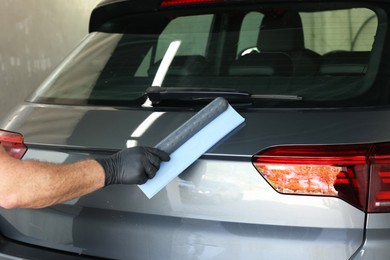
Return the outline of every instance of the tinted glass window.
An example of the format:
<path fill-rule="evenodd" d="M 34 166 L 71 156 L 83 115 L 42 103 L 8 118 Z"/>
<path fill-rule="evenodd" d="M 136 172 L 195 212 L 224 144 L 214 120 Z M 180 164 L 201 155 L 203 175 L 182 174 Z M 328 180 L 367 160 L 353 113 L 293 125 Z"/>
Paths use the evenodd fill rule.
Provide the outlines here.
<path fill-rule="evenodd" d="M 155 55 L 153 55 L 153 62 L 158 62 L 162 60 L 168 48 L 173 41 L 180 40 L 180 47 L 176 53 L 177 56 L 194 55 L 198 55 L 204 57 L 206 56 L 208 39 L 213 19 L 213 15 L 196 15 L 190 16 L 179 17 L 170 22 L 159 36 L 155 50 Z M 140 67 L 137 71 L 136 76 L 147 76 L 149 67 L 152 61 L 152 53 L 154 49 L 151 48 L 148 53 L 147 57 L 143 61 Z"/>
<path fill-rule="evenodd" d="M 352 9 L 333 11 L 327 11 L 312 13 L 300 13 L 304 29 L 305 45 L 310 49 L 315 51 L 320 54 L 325 54 L 334 51 L 371 51 L 377 30 L 378 24 L 378 20 L 376 14 L 371 10 L 364 8 L 356 8 Z"/>
<path fill-rule="evenodd" d="M 352 9 L 317 12 L 299 12 L 300 20 L 301 18 L 304 37 L 304 47 L 323 55 L 328 52 L 344 50 L 345 51 L 371 51 L 378 25 L 378 20 L 376 15 L 372 10 L 365 8 L 356 8 Z M 240 31 L 240 37 L 238 45 L 238 50 L 240 54 L 244 51 L 252 50 L 251 48 L 257 49 L 259 30 L 264 15 L 259 12 L 250 12 L 244 17 Z"/>
<path fill-rule="evenodd" d="M 316 4 L 295 5 L 285 9 L 259 6 L 226 8 L 201 9 L 183 13 L 155 13 L 148 15 L 123 17 L 109 22 L 101 32 L 93 33 L 42 86 L 33 97 L 32 101 L 67 104 L 84 104 L 122 106 L 140 106 L 146 101 L 148 86 L 157 85 L 181 92 L 165 97 L 154 105 L 178 105 L 178 101 L 193 102 L 210 99 L 228 94 L 228 101 L 254 107 L 337 107 L 388 104 L 388 99 L 377 100 L 375 91 L 381 91 L 376 84 L 378 78 L 387 22 L 383 10 L 361 6 L 330 5 Z M 191 88 L 191 93 L 184 93 Z"/>

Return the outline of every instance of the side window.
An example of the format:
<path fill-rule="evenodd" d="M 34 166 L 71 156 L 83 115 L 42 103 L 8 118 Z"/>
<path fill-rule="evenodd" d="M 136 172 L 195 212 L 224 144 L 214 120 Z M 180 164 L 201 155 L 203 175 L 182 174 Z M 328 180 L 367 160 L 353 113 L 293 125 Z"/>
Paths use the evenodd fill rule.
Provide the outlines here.
<path fill-rule="evenodd" d="M 377 18 L 374 12 L 368 9 L 358 8 L 354 9 L 330 11 L 311 13 L 300 13 L 304 29 L 305 43 L 306 48 L 316 51 L 318 53 L 323 54 L 334 51 L 371 51 L 378 24 Z"/>
<path fill-rule="evenodd" d="M 250 12 L 245 16 L 241 25 L 240 34 L 238 44 L 237 53 L 237 57 L 246 53 L 243 52 L 247 52 L 256 51 L 257 49 L 257 44 L 260 26 L 263 16 L 264 15 L 258 12 Z"/>
<path fill-rule="evenodd" d="M 158 41 L 155 59 L 157 61 L 162 59 L 168 47 L 172 41 L 181 40 L 181 45 L 176 55 L 198 55 L 205 56 L 206 54 L 207 45 L 209 40 L 210 30 L 213 19 L 213 15 L 198 15 L 196 16 L 192 16 L 180 17 L 173 20 L 165 29 L 161 34 Z"/>
<path fill-rule="evenodd" d="M 179 40 L 181 44 L 176 54 L 177 56 L 184 55 L 200 55 L 204 57 L 206 56 L 207 46 L 208 45 L 211 27 L 214 15 L 202 15 L 179 17 L 171 21 L 160 35 L 158 39 L 157 47 L 155 51 L 151 49 L 145 57 L 142 63 L 135 74 L 138 77 L 147 76 L 148 71 L 150 64 L 161 60 L 164 56 L 171 42 Z"/>

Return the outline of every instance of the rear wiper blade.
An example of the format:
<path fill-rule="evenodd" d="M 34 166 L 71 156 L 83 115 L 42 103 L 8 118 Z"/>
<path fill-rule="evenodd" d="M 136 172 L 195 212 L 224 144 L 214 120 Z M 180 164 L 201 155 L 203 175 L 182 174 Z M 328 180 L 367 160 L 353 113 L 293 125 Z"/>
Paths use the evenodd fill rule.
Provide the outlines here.
<path fill-rule="evenodd" d="M 299 101 L 304 99 L 302 97 L 293 95 L 281 95 L 275 94 L 267 95 L 269 94 L 261 95 L 253 95 L 249 92 L 237 90 L 216 88 L 185 88 L 175 87 L 171 88 L 163 87 L 149 87 L 146 91 L 147 96 L 153 104 L 157 104 L 165 100 L 173 100 L 182 101 L 189 100 L 187 101 L 208 100 L 213 99 L 217 97 L 223 97 L 229 101 L 242 102 L 246 102 L 256 99 L 285 100 L 295 100 Z"/>
<path fill-rule="evenodd" d="M 191 101 L 207 99 L 213 99 L 217 97 L 223 97 L 226 99 L 249 99 L 251 95 L 250 93 L 242 91 L 230 90 L 223 89 L 201 88 L 184 88 L 176 87 L 172 88 L 162 87 L 149 87 L 146 91 L 148 98 L 154 103 L 158 103 L 164 100 L 191 100 Z"/>
<path fill-rule="evenodd" d="M 291 100 L 302 101 L 303 99 L 303 97 L 295 95 L 291 95 L 273 94 L 266 94 L 262 95 L 258 94 L 255 94 L 251 95 L 251 98 L 256 99 L 263 99 L 280 100 Z"/>

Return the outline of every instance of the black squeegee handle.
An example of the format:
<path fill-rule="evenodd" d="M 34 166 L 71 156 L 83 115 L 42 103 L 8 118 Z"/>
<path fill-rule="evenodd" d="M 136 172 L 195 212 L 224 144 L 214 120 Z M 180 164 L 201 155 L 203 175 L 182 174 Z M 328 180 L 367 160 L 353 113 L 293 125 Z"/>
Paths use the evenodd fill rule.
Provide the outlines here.
<path fill-rule="evenodd" d="M 227 100 L 221 97 L 217 97 L 211 102 L 170 134 L 154 147 L 171 154 L 173 152 L 193 136 L 204 127 L 212 121 L 222 113 L 227 110 L 229 104 L 228 104 Z"/>

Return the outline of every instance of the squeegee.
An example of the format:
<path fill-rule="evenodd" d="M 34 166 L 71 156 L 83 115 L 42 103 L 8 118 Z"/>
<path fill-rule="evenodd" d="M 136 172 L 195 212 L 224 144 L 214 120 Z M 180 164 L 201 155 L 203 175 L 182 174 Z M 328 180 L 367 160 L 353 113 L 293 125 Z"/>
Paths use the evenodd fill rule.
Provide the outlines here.
<path fill-rule="evenodd" d="M 146 196 L 150 199 L 194 162 L 208 150 L 245 121 L 243 117 L 236 112 L 224 98 L 218 97 L 211 102 L 155 146 L 157 148 L 170 154 L 171 159 L 167 162 L 162 162 L 159 169 L 154 178 L 139 186 Z"/>

